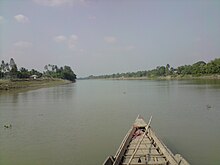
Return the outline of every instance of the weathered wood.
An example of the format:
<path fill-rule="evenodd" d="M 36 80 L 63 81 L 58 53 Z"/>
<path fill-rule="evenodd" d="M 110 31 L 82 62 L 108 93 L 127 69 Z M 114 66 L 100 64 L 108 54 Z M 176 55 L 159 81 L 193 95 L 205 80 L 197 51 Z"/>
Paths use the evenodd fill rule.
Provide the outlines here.
<path fill-rule="evenodd" d="M 111 157 L 107 158 L 103 165 L 150 165 L 148 164 L 157 165 L 189 165 L 189 164 L 182 156 L 178 154 L 174 156 L 173 154 L 166 146 L 156 135 L 150 126 L 151 121 L 152 117 L 149 121 L 147 125 L 144 120 L 138 116 L 133 125 L 124 138 L 121 144 L 114 157 Z"/>
<path fill-rule="evenodd" d="M 126 164 L 129 165 L 132 159 L 136 153 L 138 149 L 138 148 L 140 145 L 140 144 L 144 138 L 148 131 L 148 129 L 150 125 L 152 119 L 152 115 L 151 117 L 145 129 L 146 129 L 145 132 L 137 145 L 134 152 L 131 157 L 128 163 Z"/>
<path fill-rule="evenodd" d="M 155 143 L 161 151 L 172 165 L 178 165 L 177 161 L 175 160 L 174 156 L 168 148 L 164 145 L 162 141 L 160 141 L 152 130 L 151 128 L 150 132 L 151 130 L 151 136 Z"/>
<path fill-rule="evenodd" d="M 107 158 L 104 162 L 103 164 L 106 165 L 113 165 L 114 161 L 113 157 L 111 156 L 107 157 Z"/>
<path fill-rule="evenodd" d="M 130 129 L 130 130 L 124 139 L 118 151 L 117 152 L 116 156 L 115 157 L 115 163 L 114 161 L 113 165 L 119 165 L 119 163 L 120 163 L 124 153 L 127 148 L 127 145 L 128 147 L 130 141 L 131 141 L 132 136 L 136 128 L 134 128 Z"/>

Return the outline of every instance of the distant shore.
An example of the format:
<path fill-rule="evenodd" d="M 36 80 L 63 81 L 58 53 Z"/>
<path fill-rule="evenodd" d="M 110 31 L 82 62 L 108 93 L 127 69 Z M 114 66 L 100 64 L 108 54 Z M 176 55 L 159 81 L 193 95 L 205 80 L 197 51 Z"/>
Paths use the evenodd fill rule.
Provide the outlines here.
<path fill-rule="evenodd" d="M 110 78 L 93 78 L 96 79 L 115 80 L 193 80 L 198 79 L 207 80 L 205 79 L 210 80 L 220 80 L 220 75 L 209 75 L 197 76 L 187 75 L 181 76 L 183 75 L 179 75 L 177 76 L 167 76 L 151 77 L 126 77 Z"/>
<path fill-rule="evenodd" d="M 51 87 L 54 86 L 67 84 L 72 83 L 71 81 L 60 79 L 54 79 L 54 78 L 49 79 L 51 78 L 47 79 L 38 79 L 34 80 L 28 79 L 21 80 L 23 79 L 9 80 L 0 79 L 0 90 L 6 90 L 23 89 L 35 89 L 47 87 Z"/>

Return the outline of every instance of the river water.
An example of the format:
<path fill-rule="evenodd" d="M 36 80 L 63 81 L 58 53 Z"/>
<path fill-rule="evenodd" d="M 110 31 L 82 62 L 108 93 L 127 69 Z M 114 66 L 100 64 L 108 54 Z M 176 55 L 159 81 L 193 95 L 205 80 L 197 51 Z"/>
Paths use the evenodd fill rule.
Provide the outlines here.
<path fill-rule="evenodd" d="M 181 153 L 191 164 L 208 165 L 219 165 L 220 163 L 220 95 L 220 82 L 215 80 L 211 81 L 200 80 L 188 81 L 184 80 L 180 81 L 126 80 L 82 80 L 72 84 L 54 87 L 28 91 L 0 92 L 0 165 L 101 165 L 108 155 L 114 155 L 122 140 L 128 130 L 139 113 L 147 120 L 153 116 L 151 125 L 158 136 L 174 153 Z M 3 124 L 12 124 L 12 128 L 5 129 Z"/>

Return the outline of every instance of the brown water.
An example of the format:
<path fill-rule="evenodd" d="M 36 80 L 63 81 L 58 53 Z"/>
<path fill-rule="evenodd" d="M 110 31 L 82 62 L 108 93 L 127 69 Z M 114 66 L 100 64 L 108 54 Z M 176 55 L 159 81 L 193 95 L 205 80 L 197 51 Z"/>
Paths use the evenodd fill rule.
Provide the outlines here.
<path fill-rule="evenodd" d="M 216 165 L 220 164 L 220 102 L 220 81 L 148 81 L 142 80 L 122 81 L 100 80 L 82 80 L 72 84 L 30 91 L 16 92 L 0 92 L 0 165 L 98 165 L 102 163 L 108 155 L 115 153 L 123 138 L 138 114 L 141 114 L 147 121 L 151 115 L 153 116 L 152 125 L 156 133 L 171 150 L 175 153 L 181 153 L 191 164 L 208 165 Z M 2 126 L 7 123 L 12 125 L 11 129 L 6 129 Z"/>

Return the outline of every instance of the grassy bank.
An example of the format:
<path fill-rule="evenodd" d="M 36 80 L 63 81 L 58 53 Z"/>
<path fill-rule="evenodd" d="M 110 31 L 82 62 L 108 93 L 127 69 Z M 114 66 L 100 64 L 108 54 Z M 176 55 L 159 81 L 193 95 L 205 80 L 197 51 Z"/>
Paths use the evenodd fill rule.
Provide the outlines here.
<path fill-rule="evenodd" d="M 16 80 L 4 80 L 0 79 L 0 90 L 11 90 L 16 89 L 31 88 L 36 89 L 46 87 L 50 87 L 60 85 L 71 83 L 71 81 L 59 79 L 43 79 L 31 80 L 27 79 L 23 80 L 18 79 Z"/>
<path fill-rule="evenodd" d="M 152 78 L 153 79 L 169 80 L 183 80 L 181 79 L 186 80 L 201 79 L 202 79 L 206 80 L 204 79 L 210 80 L 208 79 L 213 80 L 220 80 L 220 75 L 215 74 L 217 75 L 212 74 L 214 75 L 204 75 L 200 76 L 190 75 L 183 75 L 167 76 L 163 76 Z"/>
<path fill-rule="evenodd" d="M 101 79 L 118 80 L 191 80 L 195 79 L 214 80 L 220 80 L 220 75 L 205 75 L 201 76 L 185 75 L 177 75 L 175 76 L 161 76 L 155 77 L 157 76 L 153 77 L 126 77 L 110 78 L 95 78 L 97 79 Z"/>

